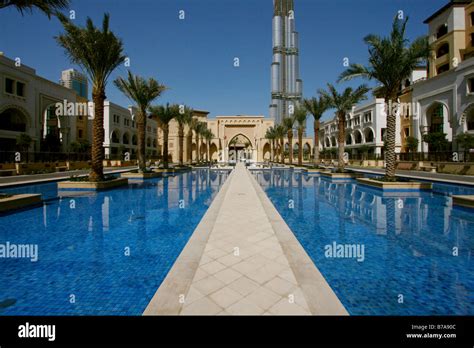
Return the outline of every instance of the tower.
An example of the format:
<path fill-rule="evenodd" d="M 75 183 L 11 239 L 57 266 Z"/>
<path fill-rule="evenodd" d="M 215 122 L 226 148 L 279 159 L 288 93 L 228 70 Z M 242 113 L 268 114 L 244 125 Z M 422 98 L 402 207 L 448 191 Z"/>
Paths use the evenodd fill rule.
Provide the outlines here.
<path fill-rule="evenodd" d="M 299 51 L 298 34 L 295 30 L 294 0 L 274 0 L 273 31 L 273 61 L 271 67 L 271 94 L 270 117 L 274 119 L 277 125 L 286 117 L 290 115 L 290 105 L 296 106 L 302 98 L 302 81 L 299 74 Z"/>
<path fill-rule="evenodd" d="M 84 98 L 88 98 L 88 83 L 87 78 L 85 75 L 74 69 L 63 70 L 61 75 L 60 84 L 65 87 L 75 90 L 78 95 Z"/>

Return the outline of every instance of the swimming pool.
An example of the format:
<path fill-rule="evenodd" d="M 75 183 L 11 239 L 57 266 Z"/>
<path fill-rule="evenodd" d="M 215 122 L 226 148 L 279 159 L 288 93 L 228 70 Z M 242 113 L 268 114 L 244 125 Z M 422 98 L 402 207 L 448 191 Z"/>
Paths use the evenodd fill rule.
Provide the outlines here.
<path fill-rule="evenodd" d="M 335 183 L 318 176 L 286 170 L 255 172 L 257 180 L 315 264 L 351 315 L 474 315 L 474 269 L 473 265 L 474 233 L 474 210 L 452 207 L 451 194 L 474 194 L 474 188 L 462 186 L 435 184 L 433 192 L 426 191 L 413 193 L 401 192 L 383 196 L 382 191 L 358 185 L 354 180 L 343 183 Z"/>
<path fill-rule="evenodd" d="M 0 243 L 38 244 L 38 262 L 17 258 L 0 258 L 0 305 L 0 315 L 141 315 L 178 256 L 227 177 L 227 172 L 215 172 L 203 169 L 167 177 L 142 181 L 129 181 L 129 186 L 96 193 L 73 192 L 81 196 L 59 197 L 55 183 L 6 189 L 2 192 L 41 192 L 48 201 L 43 206 L 0 216 Z"/>

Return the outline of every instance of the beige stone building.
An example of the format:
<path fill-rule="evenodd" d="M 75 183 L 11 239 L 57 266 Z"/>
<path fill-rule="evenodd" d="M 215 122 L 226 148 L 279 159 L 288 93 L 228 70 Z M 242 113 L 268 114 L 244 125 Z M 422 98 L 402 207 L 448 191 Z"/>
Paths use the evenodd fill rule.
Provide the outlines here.
<path fill-rule="evenodd" d="M 270 160 L 271 156 L 271 145 L 269 140 L 265 138 L 266 130 L 274 125 L 274 120 L 260 116 L 243 115 L 227 116 L 218 116 L 214 118 L 208 118 L 209 112 L 205 111 L 195 110 L 194 115 L 198 120 L 207 124 L 207 128 L 211 130 L 214 136 L 209 145 L 209 153 L 208 150 L 208 145 L 206 140 L 200 139 L 199 150 L 196 141 L 196 135 L 193 133 L 190 152 L 187 136 L 189 133 L 189 127 L 185 126 L 184 155 L 184 161 L 189 163 L 191 154 L 193 162 L 198 159 L 198 150 L 200 154 L 199 159 L 205 159 L 208 153 L 211 160 L 219 162 L 227 162 L 237 160 L 248 160 L 251 162 L 262 162 Z M 176 121 L 172 120 L 170 123 L 169 142 L 169 154 L 173 162 L 177 162 L 179 157 L 179 149 L 178 126 Z M 313 138 L 303 137 L 303 146 L 306 153 L 311 153 L 313 148 Z M 297 149 L 299 145 L 296 131 L 294 130 L 293 147 Z M 159 130 L 158 138 L 160 149 L 163 144 L 163 132 Z M 285 148 L 288 148 L 288 140 L 285 138 Z M 294 162 L 297 160 L 295 155 Z"/>

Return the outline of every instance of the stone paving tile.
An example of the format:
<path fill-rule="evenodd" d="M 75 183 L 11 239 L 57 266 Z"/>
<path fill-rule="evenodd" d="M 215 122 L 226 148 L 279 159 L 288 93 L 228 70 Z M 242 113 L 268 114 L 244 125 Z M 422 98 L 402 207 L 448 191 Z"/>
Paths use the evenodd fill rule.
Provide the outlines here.
<path fill-rule="evenodd" d="M 265 313 L 282 314 L 306 314 L 310 312 L 291 268 L 270 222 L 251 183 L 250 175 L 240 163 L 236 168 L 220 210 L 209 238 L 188 294 L 188 300 L 183 307 L 181 314 L 198 314 L 201 309 L 203 314 L 236 315 L 260 315 Z M 294 292 L 303 299 L 290 305 L 288 295 Z"/>

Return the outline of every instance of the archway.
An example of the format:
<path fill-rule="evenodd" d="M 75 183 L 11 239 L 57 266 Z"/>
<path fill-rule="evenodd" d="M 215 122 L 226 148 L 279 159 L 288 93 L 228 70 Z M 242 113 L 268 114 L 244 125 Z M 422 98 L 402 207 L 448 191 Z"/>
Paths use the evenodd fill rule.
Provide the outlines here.
<path fill-rule="evenodd" d="M 251 141 L 244 135 L 240 133 L 234 136 L 228 143 L 229 161 L 233 162 L 240 161 L 249 160 L 253 159 L 253 146 Z"/>
<path fill-rule="evenodd" d="M 62 140 L 61 125 L 60 118 L 56 114 L 56 104 L 51 104 L 46 107 L 41 116 L 41 136 L 40 147 L 41 151 L 50 152 L 59 152 L 61 149 Z"/>
<path fill-rule="evenodd" d="M 364 130 L 365 142 L 366 143 L 370 143 L 374 142 L 374 132 L 371 128 L 367 128 Z"/>
<path fill-rule="evenodd" d="M 263 147 L 263 158 L 266 162 L 267 161 L 271 160 L 271 147 L 269 143 L 266 143 Z"/>
<path fill-rule="evenodd" d="M 18 108 L 14 107 L 6 107 L 0 114 L 0 130 L 5 130 L 11 132 L 25 133 L 28 128 L 28 117 L 26 113 Z M 5 151 L 16 151 L 16 139 L 17 135 L 10 137 L 0 137 L 0 148 Z"/>

